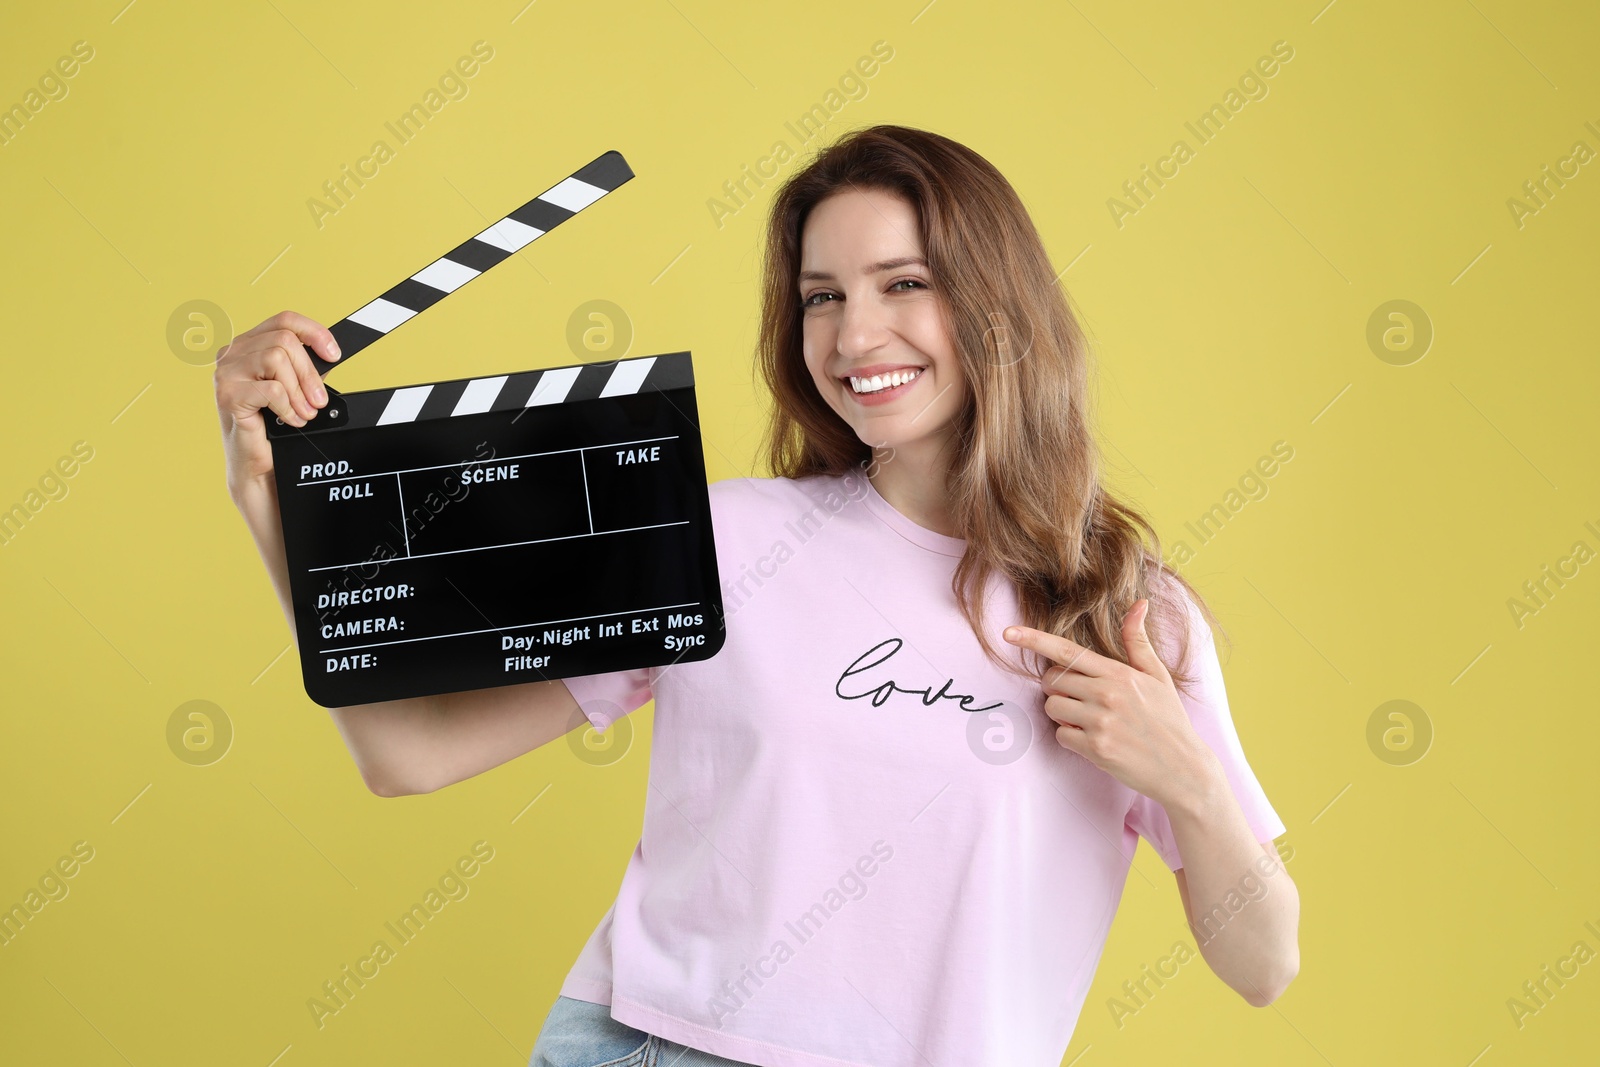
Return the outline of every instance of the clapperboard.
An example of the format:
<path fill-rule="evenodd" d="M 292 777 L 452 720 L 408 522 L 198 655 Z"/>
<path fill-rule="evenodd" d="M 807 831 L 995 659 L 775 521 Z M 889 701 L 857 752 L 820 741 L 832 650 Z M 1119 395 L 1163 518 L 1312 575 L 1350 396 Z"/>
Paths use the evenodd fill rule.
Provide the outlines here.
<path fill-rule="evenodd" d="M 725 631 L 690 352 L 679 352 L 350 393 L 328 389 L 329 403 L 303 428 L 268 418 L 304 685 L 314 702 L 331 707 L 700 660 L 721 650 Z M 633 177 L 622 155 L 609 151 L 331 327 L 343 356 L 329 364 L 308 349 L 321 374 L 327 372 Z"/>

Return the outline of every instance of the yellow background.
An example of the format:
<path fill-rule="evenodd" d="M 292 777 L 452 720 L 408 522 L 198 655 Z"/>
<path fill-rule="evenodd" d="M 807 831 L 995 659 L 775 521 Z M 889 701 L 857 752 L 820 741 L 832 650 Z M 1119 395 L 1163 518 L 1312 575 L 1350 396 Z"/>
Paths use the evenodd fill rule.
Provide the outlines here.
<path fill-rule="evenodd" d="M 651 708 L 635 712 L 633 749 L 609 767 L 585 764 L 562 741 L 437 795 L 387 800 L 368 795 L 327 714 L 305 696 L 279 608 L 225 485 L 210 369 L 179 360 L 164 338 L 169 315 L 195 298 L 221 304 L 239 332 L 287 306 L 330 323 L 606 149 L 623 151 L 638 178 L 329 378 L 344 391 L 571 363 L 565 323 L 579 303 L 607 298 L 632 318 L 632 355 L 693 349 L 711 480 L 750 474 L 764 408 L 751 382 L 760 225 L 774 185 L 718 228 L 706 202 L 770 148 L 879 39 L 895 51 L 825 133 L 883 121 L 927 127 L 973 146 L 1006 173 L 1030 208 L 1095 343 L 1100 420 L 1115 483 L 1153 517 L 1168 549 L 1280 439 L 1295 455 L 1184 569 L 1229 626 L 1225 678 L 1246 751 L 1282 818 L 1303 903 L 1301 976 L 1270 1008 L 1252 1009 L 1195 961 L 1119 1029 L 1106 1001 L 1187 934 L 1172 877 L 1144 844 L 1065 1061 L 1297 1064 L 1543 1064 L 1593 1061 L 1600 961 L 1591 961 L 1519 1029 L 1505 1003 L 1600 924 L 1595 705 L 1591 689 L 1600 568 L 1591 561 L 1519 629 L 1506 602 L 1580 541 L 1600 550 L 1593 325 L 1600 164 L 1590 163 L 1519 229 L 1505 203 L 1580 140 L 1600 150 L 1594 12 L 1574 3 L 1236 4 L 712 3 L 707 0 L 325 5 L 296 0 L 209 6 L 111 0 L 14 11 L 0 40 L 0 104 L 16 102 L 79 39 L 96 54 L 0 154 L 7 373 L 0 506 L 15 504 L 80 439 L 95 455 L 0 553 L 4 613 L 0 905 L 15 902 L 78 840 L 95 855 L 0 955 L 0 1059 L 14 1064 L 522 1063 L 565 972 L 612 897 L 641 826 Z M 479 839 L 496 850 L 470 888 L 319 1031 L 305 1004 Z M 306 204 L 480 38 L 495 56 L 338 214 L 316 227 Z M 221 761 L 193 767 L 167 747 L 168 716 L 195 698 L 223 707 L 235 736 Z M 1424 308 L 1436 335 L 1420 362 L 1390 366 L 1365 341 L 1372 311 L 1399 298 Z M 1422 707 L 1435 735 L 1424 759 L 1396 767 L 1368 749 L 1368 717 L 1393 698 Z M 1281 39 L 1295 54 L 1210 145 L 1184 130 Z M 1196 157 L 1119 228 L 1106 204 L 1181 137 Z"/>

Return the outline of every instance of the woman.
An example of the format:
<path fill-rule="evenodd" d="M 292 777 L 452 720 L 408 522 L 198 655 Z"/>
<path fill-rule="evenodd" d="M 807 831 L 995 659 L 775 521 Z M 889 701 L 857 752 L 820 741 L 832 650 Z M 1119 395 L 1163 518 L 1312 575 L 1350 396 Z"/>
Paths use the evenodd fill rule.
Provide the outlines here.
<path fill-rule="evenodd" d="M 728 640 L 709 660 L 334 710 L 333 715 L 370 789 L 381 795 L 426 792 L 479 773 L 558 737 L 581 715 L 598 730 L 654 698 L 655 721 L 644 829 L 617 896 L 569 973 L 532 1054 L 534 1066 L 761 1064 L 799 1067 L 1059 1064 L 1080 1013 L 1141 834 L 1173 871 L 1201 956 L 1252 1005 L 1269 1004 L 1298 972 L 1298 896 L 1270 841 L 1285 830 L 1248 765 L 1232 723 L 1203 601 L 1162 561 L 1154 528 L 1102 488 L 1087 408 L 1087 347 L 1028 214 L 1004 177 L 971 149 L 926 131 L 883 125 L 850 134 L 794 175 L 776 196 L 769 227 L 758 364 L 776 405 L 764 452 L 775 477 L 727 479 L 710 487 Z M 235 340 L 217 363 L 218 402 L 229 453 L 229 489 L 252 529 L 293 627 L 261 406 L 303 426 L 325 399 L 300 342 L 331 355 L 332 337 L 318 324 L 287 311 Z M 1110 1007 L 1136 1012 L 1163 982 L 1148 968 Z"/>

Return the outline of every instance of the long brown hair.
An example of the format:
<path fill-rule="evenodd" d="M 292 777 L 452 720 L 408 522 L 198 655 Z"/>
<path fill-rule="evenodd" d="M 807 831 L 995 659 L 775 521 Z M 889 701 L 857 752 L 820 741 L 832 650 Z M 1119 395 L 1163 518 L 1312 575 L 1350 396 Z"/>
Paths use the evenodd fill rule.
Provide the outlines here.
<path fill-rule="evenodd" d="M 768 220 L 757 366 L 776 402 L 762 448 L 766 465 L 777 478 L 838 475 L 873 462 L 873 452 L 821 397 L 804 362 L 798 285 L 803 227 L 811 209 L 828 196 L 853 188 L 882 190 L 904 198 L 916 212 L 935 292 L 968 387 L 966 401 L 953 422 L 954 458 L 947 480 L 950 511 L 967 542 L 951 584 L 960 609 L 988 658 L 1003 670 L 1014 670 L 985 636 L 982 593 L 995 572 L 1012 581 L 1024 624 L 1059 635 L 1126 664 L 1120 623 L 1136 599 L 1150 597 L 1146 630 L 1158 650 L 1165 634 L 1178 634 L 1177 662 L 1165 663 L 1179 687 L 1190 684 L 1185 589 L 1210 624 L 1216 619 L 1197 592 L 1162 560 L 1159 537 L 1147 519 L 1102 487 L 1099 452 L 1088 414 L 1089 349 L 1026 207 L 1000 172 L 976 152 L 941 135 L 893 124 L 855 130 L 820 152 L 782 185 Z M 1053 663 L 1040 659 L 1033 674 L 1040 679 Z"/>

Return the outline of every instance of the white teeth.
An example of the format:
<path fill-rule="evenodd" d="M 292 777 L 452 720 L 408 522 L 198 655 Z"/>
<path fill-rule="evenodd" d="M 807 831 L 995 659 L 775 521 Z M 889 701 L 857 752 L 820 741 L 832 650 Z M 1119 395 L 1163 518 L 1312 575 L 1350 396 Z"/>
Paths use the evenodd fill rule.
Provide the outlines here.
<path fill-rule="evenodd" d="M 897 371 L 884 375 L 875 375 L 870 378 L 854 377 L 849 378 L 853 390 L 859 394 L 872 393 L 903 384 L 918 376 L 922 370 L 918 369 L 909 371 Z"/>

